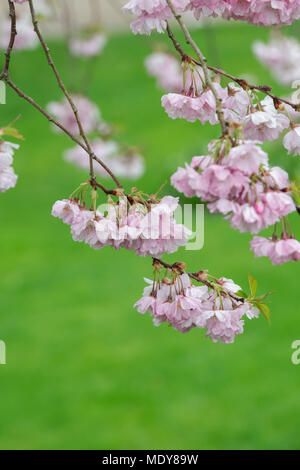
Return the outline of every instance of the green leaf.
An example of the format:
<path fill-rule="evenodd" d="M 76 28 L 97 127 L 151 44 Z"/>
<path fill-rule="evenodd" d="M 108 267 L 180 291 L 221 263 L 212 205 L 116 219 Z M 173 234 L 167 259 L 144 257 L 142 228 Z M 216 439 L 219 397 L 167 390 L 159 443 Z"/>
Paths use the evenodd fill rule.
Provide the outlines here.
<path fill-rule="evenodd" d="M 270 309 L 266 304 L 260 303 L 256 303 L 255 305 L 260 311 L 266 319 L 270 325 L 270 315 L 271 317 Z"/>
<path fill-rule="evenodd" d="M 17 139 L 24 140 L 24 138 L 19 132 L 16 128 L 10 127 L 9 126 L 2 129 L 1 130 L 1 135 L 4 135 L 13 137 Z"/>
<path fill-rule="evenodd" d="M 257 290 L 257 283 L 256 279 L 254 279 L 250 274 L 248 275 L 250 290 L 250 294 L 252 298 L 254 298 Z"/>

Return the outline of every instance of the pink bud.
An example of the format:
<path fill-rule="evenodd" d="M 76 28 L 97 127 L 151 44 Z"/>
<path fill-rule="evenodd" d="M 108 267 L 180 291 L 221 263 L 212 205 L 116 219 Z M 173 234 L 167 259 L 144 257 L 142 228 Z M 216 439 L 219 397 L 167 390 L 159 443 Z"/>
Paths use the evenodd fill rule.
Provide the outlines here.
<path fill-rule="evenodd" d="M 257 214 L 261 215 L 262 213 L 263 215 L 264 209 L 264 205 L 262 201 L 260 201 L 254 204 L 254 208 Z"/>

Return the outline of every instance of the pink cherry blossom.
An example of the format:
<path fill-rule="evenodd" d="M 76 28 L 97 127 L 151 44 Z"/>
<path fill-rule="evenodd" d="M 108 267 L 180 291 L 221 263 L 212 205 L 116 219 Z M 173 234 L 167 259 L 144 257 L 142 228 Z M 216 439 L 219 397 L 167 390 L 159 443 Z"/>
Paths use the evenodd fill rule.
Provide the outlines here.
<path fill-rule="evenodd" d="M 6 169 L 0 170 L 0 192 L 4 192 L 16 186 L 17 178 L 18 178 L 14 171 L 15 170 L 11 167 L 7 167 Z"/>
<path fill-rule="evenodd" d="M 288 85 L 292 84 L 295 80 L 299 79 L 300 73 L 300 44 L 295 38 L 280 36 L 272 39 L 266 44 L 260 41 L 256 41 L 253 45 L 253 51 L 262 64 L 269 68 L 279 83 L 282 83 Z"/>
<path fill-rule="evenodd" d="M 101 120 L 101 115 L 97 106 L 82 95 L 73 95 L 72 98 L 78 110 L 78 113 L 84 129 L 87 134 L 96 130 L 100 124 Z M 70 132 L 77 135 L 79 134 L 79 128 L 73 111 L 66 98 L 60 102 L 50 102 L 47 107 L 48 111 Z M 62 132 L 56 126 L 52 128 L 57 132 Z"/>
<path fill-rule="evenodd" d="M 244 133 L 245 139 L 254 140 L 261 142 L 277 140 L 284 129 L 288 128 L 290 124 L 288 117 L 276 110 L 273 104 L 273 100 L 269 97 L 266 97 L 261 103 L 262 110 L 258 110 L 247 115 L 244 120 Z"/>
<path fill-rule="evenodd" d="M 18 33 L 15 39 L 14 46 L 14 50 L 31 50 L 37 47 L 38 43 L 38 39 L 33 29 L 31 20 L 30 15 L 26 14 L 22 14 L 18 16 Z M 0 21 L 0 48 L 6 49 L 9 43 L 10 37 L 11 23 L 9 17 L 3 17 Z"/>
<path fill-rule="evenodd" d="M 300 126 L 298 125 L 299 126 L 294 126 L 293 129 L 288 132 L 285 136 L 283 140 L 283 144 L 286 149 L 288 150 L 288 154 L 294 153 L 296 155 L 300 155 Z"/>
<path fill-rule="evenodd" d="M 157 79 L 158 87 L 169 92 L 177 93 L 181 91 L 183 87 L 183 75 L 181 67 L 179 62 L 173 55 L 160 52 L 155 52 L 146 58 L 145 62 L 145 66 L 149 74 Z"/>
<path fill-rule="evenodd" d="M 211 0 L 191 0 L 191 5 L 197 18 L 201 15 L 208 16 L 221 16 L 225 19 L 231 19 L 247 21 L 255 25 L 264 26 L 279 25 L 291 23 L 300 17 L 300 0 Z"/>
<path fill-rule="evenodd" d="M 259 314 L 258 310 L 247 302 L 233 301 L 229 299 L 225 294 L 221 300 L 217 290 L 212 289 L 210 290 L 205 286 L 194 286 L 187 274 L 183 274 L 171 280 L 165 278 L 159 283 L 145 279 L 147 286 L 144 290 L 142 298 L 134 305 L 137 309 L 139 313 L 144 314 L 148 311 L 153 318 L 154 325 L 158 326 L 166 322 L 176 330 L 185 333 L 194 328 L 206 329 L 206 335 L 215 342 L 218 341 L 225 344 L 234 342 L 235 336 L 244 332 L 244 322 L 243 318 L 245 315 L 250 319 L 257 318 Z M 218 282 L 221 289 L 227 289 L 227 292 L 238 292 L 241 288 L 230 279 L 221 278 Z"/>
<path fill-rule="evenodd" d="M 178 198 L 167 196 L 149 208 L 141 204 L 134 204 L 128 209 L 127 198 L 121 198 L 116 206 L 110 202 L 105 209 L 106 215 L 97 211 L 88 210 L 73 199 L 57 201 L 52 208 L 52 215 L 61 219 L 67 224 L 71 226 L 71 233 L 75 241 L 84 241 L 89 244 L 92 240 L 92 247 L 98 249 L 108 245 L 118 249 L 123 248 L 134 251 L 139 256 L 161 257 L 165 253 L 172 253 L 177 251 L 180 246 L 185 246 L 192 233 L 181 224 L 177 224 L 174 218 L 174 213 L 178 206 Z"/>
<path fill-rule="evenodd" d="M 199 97 L 190 97 L 183 94 L 170 93 L 163 96 L 161 102 L 169 117 L 173 119 L 184 119 L 190 122 L 195 122 L 199 118 L 200 112 L 200 108 L 202 107 L 202 103 Z"/>
<path fill-rule="evenodd" d="M 230 122 L 242 123 L 243 118 L 248 114 L 250 103 L 250 99 L 248 93 L 244 90 L 233 83 L 229 83 L 228 88 L 228 93 L 227 97 L 223 98 L 222 105 L 225 119 Z"/>
<path fill-rule="evenodd" d="M 281 168 L 279 167 L 273 167 L 268 170 L 265 173 L 264 179 L 270 188 L 278 189 L 282 190 L 288 187 L 290 183 L 289 180 L 289 176 L 287 172 Z"/>
<path fill-rule="evenodd" d="M 0 141 L 0 192 L 4 192 L 16 186 L 17 178 L 18 178 L 14 171 L 12 166 L 13 160 L 14 150 L 19 148 L 19 145 L 4 141 Z"/>
<path fill-rule="evenodd" d="M 84 57 L 91 57 L 96 56 L 100 54 L 104 48 L 107 42 L 107 38 L 104 34 L 98 33 L 86 38 L 79 38 L 75 37 L 70 40 L 69 47 L 71 54 L 75 56 Z"/>
<path fill-rule="evenodd" d="M 290 261 L 296 261 L 300 260 L 300 243 L 293 238 L 271 239 L 260 237 L 254 237 L 254 239 L 250 242 L 251 248 L 255 255 L 255 257 L 269 257 L 271 260 L 273 265 L 278 265 L 283 264 Z"/>
<path fill-rule="evenodd" d="M 226 159 L 226 165 L 233 169 L 239 170 L 249 176 L 254 173 L 258 173 L 259 169 L 261 165 L 268 166 L 268 155 L 258 146 L 254 144 L 250 143 L 246 143 L 232 148 L 229 153 Z"/>
<path fill-rule="evenodd" d="M 162 34 L 166 28 L 166 20 L 173 15 L 165 0 L 129 0 L 123 7 L 123 11 L 137 16 L 137 19 L 131 23 L 131 29 L 134 34 L 145 34 L 149 35 L 153 29 Z M 184 11 L 189 4 L 189 0 L 173 0 L 173 4 L 175 8 L 179 13 Z"/>

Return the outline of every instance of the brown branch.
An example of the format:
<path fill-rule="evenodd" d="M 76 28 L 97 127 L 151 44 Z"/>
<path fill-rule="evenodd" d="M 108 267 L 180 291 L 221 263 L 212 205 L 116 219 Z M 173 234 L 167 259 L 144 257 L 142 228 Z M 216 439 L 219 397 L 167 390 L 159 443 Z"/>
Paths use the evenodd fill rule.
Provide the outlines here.
<path fill-rule="evenodd" d="M 205 61 L 205 65 L 207 69 L 214 72 L 215 74 L 223 76 L 227 78 L 236 83 L 244 89 L 255 90 L 263 93 L 268 96 L 272 98 L 276 105 L 284 103 L 290 106 L 297 111 L 300 111 L 300 104 L 293 103 L 288 100 L 279 97 L 271 93 L 273 87 L 266 85 L 253 85 L 249 83 L 244 79 L 239 78 L 226 72 L 220 68 L 208 65 Z M 187 54 L 186 53 L 178 41 L 175 37 L 168 23 L 167 24 L 167 31 L 168 35 L 172 42 L 175 48 L 180 55 L 183 61 L 189 61 L 203 68 L 203 63 L 195 59 Z"/>
<path fill-rule="evenodd" d="M 98 157 L 93 152 L 83 129 L 77 109 L 65 87 L 62 81 L 50 54 L 49 49 L 45 42 L 39 29 L 33 5 L 32 0 L 29 0 L 29 4 L 35 31 L 38 36 L 47 57 L 49 64 L 53 70 L 59 84 L 59 85 L 70 104 L 74 113 L 80 132 L 80 134 L 83 139 L 84 143 L 67 130 L 65 127 L 56 120 L 36 102 L 31 97 L 27 95 L 10 79 L 9 74 L 10 61 L 16 35 L 17 35 L 16 20 L 16 14 L 14 4 L 12 0 L 8 0 L 11 20 L 11 32 L 9 44 L 5 54 L 6 56 L 6 60 L 4 68 L 0 75 L 0 79 L 3 79 L 18 95 L 29 103 L 42 114 L 52 123 L 59 128 L 69 137 L 80 146 L 83 148 L 90 158 L 90 168 L 91 182 L 95 183 L 95 179 L 93 167 L 93 160 L 97 161 L 111 177 L 118 187 L 122 189 L 122 185 L 114 174 L 106 164 Z"/>
<path fill-rule="evenodd" d="M 180 274 L 184 274 L 185 272 L 181 265 L 181 263 L 176 262 L 172 264 L 169 264 L 157 258 L 153 258 L 153 264 L 157 263 L 169 270 L 176 271 L 180 273 Z M 201 283 L 212 289 L 214 289 L 214 284 L 206 279 L 205 279 L 203 275 L 203 270 L 201 273 L 201 271 L 197 273 L 186 273 L 191 279 L 196 280 L 196 281 Z M 244 303 L 245 299 L 237 296 L 230 291 L 226 289 L 222 288 L 222 291 L 223 295 L 227 295 L 237 302 Z"/>
<path fill-rule="evenodd" d="M 8 46 L 6 51 L 5 52 L 6 59 L 3 71 L 0 76 L 0 80 L 6 77 L 8 77 L 11 57 L 12 52 L 15 40 L 17 34 L 16 25 L 16 15 L 14 2 L 12 0 L 8 0 L 9 8 L 9 15 L 11 19 L 11 27 L 10 38 Z"/>
<path fill-rule="evenodd" d="M 179 15 L 173 5 L 171 0 L 166 0 L 167 3 L 179 25 L 183 32 L 187 42 L 194 50 L 199 60 L 204 73 L 205 81 L 207 85 L 213 93 L 216 103 L 216 110 L 218 117 L 219 121 L 221 125 L 223 136 L 228 135 L 228 125 L 224 117 L 224 113 L 222 107 L 222 101 L 219 96 L 210 77 L 209 70 L 206 63 L 207 62 L 202 52 L 196 43 L 193 39 L 187 27 L 183 21 L 181 15 Z"/>
<path fill-rule="evenodd" d="M 71 107 L 75 117 L 81 137 L 82 137 L 85 144 L 84 148 L 88 154 L 90 159 L 90 172 L 91 180 L 95 182 L 95 176 L 93 166 L 93 160 L 96 160 L 105 170 L 112 178 L 119 188 L 122 188 L 122 185 L 118 179 L 106 164 L 98 157 L 97 158 L 92 149 L 88 139 L 83 128 L 79 115 L 78 110 L 71 96 L 67 90 L 63 82 L 51 56 L 49 48 L 46 43 L 39 28 L 32 0 L 28 0 L 34 29 L 44 50 L 49 66 L 51 67 L 57 80 L 59 86 L 65 96 Z"/>
<path fill-rule="evenodd" d="M 46 56 L 49 65 L 52 69 L 57 80 L 59 86 L 65 96 L 71 107 L 75 117 L 78 126 L 79 132 L 84 141 L 88 151 L 90 163 L 90 172 L 91 180 L 94 181 L 95 177 L 93 166 L 93 162 L 92 151 L 90 144 L 84 131 L 79 115 L 78 110 L 73 100 L 67 90 L 53 61 L 49 48 L 46 43 L 39 28 L 38 22 L 32 0 L 28 0 L 34 30 L 42 46 Z"/>

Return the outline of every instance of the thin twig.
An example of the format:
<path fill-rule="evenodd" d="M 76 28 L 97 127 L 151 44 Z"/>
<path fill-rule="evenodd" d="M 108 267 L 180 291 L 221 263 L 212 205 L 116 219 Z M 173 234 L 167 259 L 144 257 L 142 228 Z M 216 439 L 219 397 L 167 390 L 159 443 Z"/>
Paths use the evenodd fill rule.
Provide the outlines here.
<path fill-rule="evenodd" d="M 268 96 L 272 98 L 276 106 L 281 103 L 284 103 L 290 106 L 297 111 L 300 111 L 300 104 L 296 104 L 286 99 L 281 98 L 271 93 L 273 87 L 266 85 L 254 85 L 250 84 L 247 80 L 237 77 L 224 71 L 223 69 L 208 65 L 205 61 L 205 65 L 207 69 L 214 72 L 215 74 L 223 76 L 227 78 L 236 83 L 244 89 L 255 90 L 263 93 Z M 167 32 L 169 37 L 173 43 L 175 48 L 180 55 L 183 61 L 187 61 L 192 62 L 197 65 L 203 68 L 203 64 L 187 54 L 182 47 L 178 41 L 175 37 L 171 29 L 169 24 L 167 22 Z"/>
<path fill-rule="evenodd" d="M 68 92 L 63 82 L 51 56 L 49 48 L 46 43 L 41 33 L 32 0 L 28 0 L 34 30 L 44 50 L 49 65 L 52 69 L 57 80 L 59 86 L 65 96 L 71 107 L 75 117 L 78 126 L 79 132 L 84 141 L 88 151 L 90 163 L 90 172 L 91 180 L 94 181 L 95 177 L 93 165 L 92 149 L 85 133 L 79 115 L 78 110 L 71 96 Z"/>
<path fill-rule="evenodd" d="M 45 42 L 39 29 L 33 5 L 32 0 L 29 0 L 29 4 L 35 31 L 38 36 L 46 54 L 49 64 L 54 72 L 60 87 L 70 104 L 75 115 L 83 142 L 66 129 L 63 125 L 56 120 L 36 102 L 31 97 L 26 94 L 10 79 L 9 72 L 12 52 L 15 38 L 17 34 L 16 21 L 16 14 L 13 1 L 12 0 L 8 0 L 11 22 L 11 31 L 9 44 L 5 54 L 6 56 L 6 60 L 3 71 L 0 74 L 0 79 L 4 80 L 18 95 L 29 103 L 42 114 L 52 123 L 59 128 L 69 137 L 80 146 L 83 148 L 90 158 L 90 162 L 97 161 L 111 177 L 119 188 L 122 189 L 122 186 L 118 179 L 106 164 L 98 157 L 93 152 L 83 129 L 77 109 L 65 87 L 62 81 L 50 54 L 49 49 Z M 91 182 L 95 184 L 95 179 L 92 162 L 90 165 Z"/>
<path fill-rule="evenodd" d="M 11 19 L 11 25 L 10 38 L 8 46 L 6 51 L 5 52 L 6 59 L 3 71 L 1 74 L 0 79 L 2 79 L 9 76 L 9 69 L 11 57 L 12 52 L 16 36 L 17 36 L 16 21 L 16 15 L 14 2 L 12 0 L 8 0 L 9 6 L 9 15 Z"/>
<path fill-rule="evenodd" d="M 160 259 L 156 258 L 153 258 L 153 262 L 159 264 L 169 270 L 179 272 L 180 274 L 184 274 L 185 272 L 182 268 L 180 264 L 181 263 L 177 263 L 169 264 Z M 199 271 L 201 272 L 195 273 L 186 273 L 191 279 L 196 280 L 196 281 L 201 283 L 212 289 L 214 289 L 214 284 L 209 281 L 208 280 L 203 278 L 203 272 Z M 237 296 L 230 291 L 226 289 L 222 288 L 223 294 L 227 295 L 233 299 L 234 300 L 238 302 L 244 303 L 245 299 Z"/>
<path fill-rule="evenodd" d="M 224 117 L 224 113 L 222 107 L 222 101 L 219 96 L 209 74 L 209 70 L 206 63 L 206 59 L 202 52 L 196 43 L 193 39 L 187 27 L 183 21 L 181 15 L 178 14 L 171 0 L 166 0 L 166 1 L 179 25 L 183 32 L 187 42 L 194 50 L 199 60 L 204 73 L 205 81 L 207 85 L 210 89 L 214 96 L 216 103 L 216 112 L 218 116 L 219 121 L 221 125 L 223 136 L 228 135 L 228 125 Z"/>

